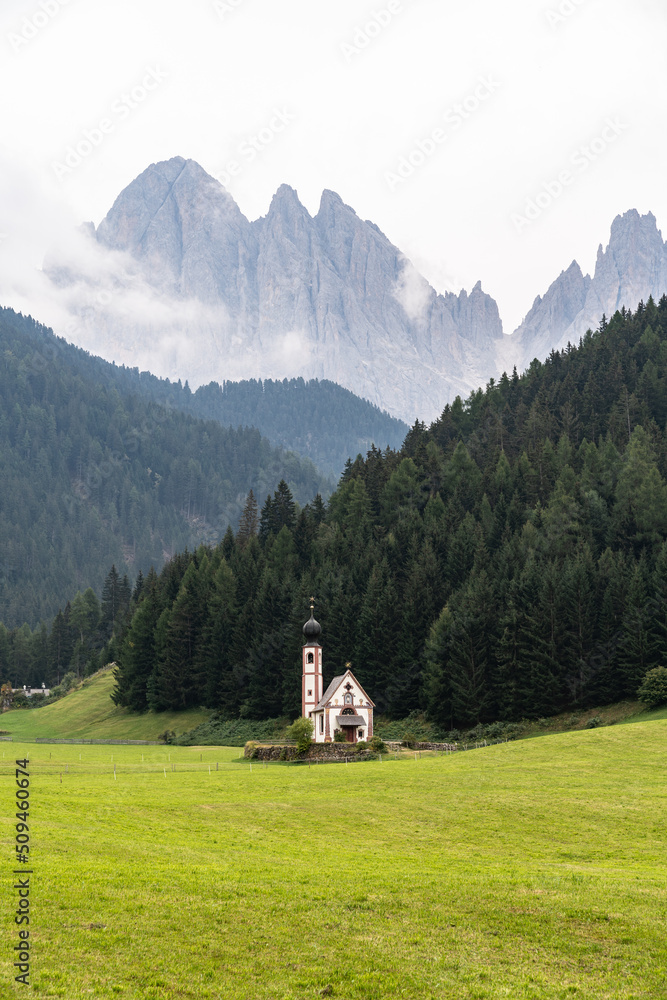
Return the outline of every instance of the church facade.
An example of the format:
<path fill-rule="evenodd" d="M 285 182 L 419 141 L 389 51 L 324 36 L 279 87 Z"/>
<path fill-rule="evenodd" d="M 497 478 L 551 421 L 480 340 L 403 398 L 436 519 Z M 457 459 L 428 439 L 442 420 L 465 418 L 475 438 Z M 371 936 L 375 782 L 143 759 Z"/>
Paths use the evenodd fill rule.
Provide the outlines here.
<path fill-rule="evenodd" d="M 323 629 L 314 618 L 314 604 L 311 598 L 311 617 L 303 627 L 305 640 L 302 652 L 303 663 L 302 678 L 302 715 L 310 719 L 314 726 L 313 738 L 317 743 L 332 742 L 336 731 L 340 731 L 347 742 L 354 743 L 372 738 L 373 732 L 373 710 L 375 706 L 355 677 L 348 665 L 345 673 L 333 678 L 325 691 L 323 690 L 322 647 L 319 641 Z"/>

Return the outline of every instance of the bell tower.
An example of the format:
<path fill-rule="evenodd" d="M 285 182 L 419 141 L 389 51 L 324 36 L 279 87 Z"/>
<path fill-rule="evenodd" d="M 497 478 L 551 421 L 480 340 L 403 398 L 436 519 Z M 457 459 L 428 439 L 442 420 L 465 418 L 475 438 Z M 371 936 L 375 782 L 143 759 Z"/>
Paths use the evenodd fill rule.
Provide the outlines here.
<path fill-rule="evenodd" d="M 314 618 L 314 598 L 310 597 L 311 611 L 310 618 L 303 627 L 303 632 L 305 640 L 302 652 L 302 716 L 309 718 L 318 704 L 323 694 L 322 649 L 318 640 L 321 634 L 321 626 Z"/>

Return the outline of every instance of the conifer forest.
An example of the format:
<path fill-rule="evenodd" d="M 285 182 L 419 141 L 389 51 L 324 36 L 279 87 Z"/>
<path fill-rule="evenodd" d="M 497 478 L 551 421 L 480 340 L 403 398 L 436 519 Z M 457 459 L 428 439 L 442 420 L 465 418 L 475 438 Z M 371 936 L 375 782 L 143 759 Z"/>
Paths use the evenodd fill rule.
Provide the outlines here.
<path fill-rule="evenodd" d="M 463 400 L 457 398 L 430 427 L 416 421 L 399 450 L 375 448 L 349 462 L 328 503 L 318 494 L 300 506 L 284 477 L 264 498 L 248 492 L 236 530 L 229 526 L 221 541 L 184 550 L 130 582 L 112 567 L 99 600 L 90 588 L 75 594 L 54 619 L 35 628 L 0 628 L 0 671 L 14 683 L 55 683 L 72 664 L 83 673 L 116 661 L 116 703 L 139 711 L 208 706 L 222 718 L 263 719 L 300 714 L 301 632 L 312 593 L 323 632 L 325 683 L 349 662 L 382 713 L 398 719 L 420 709 L 443 729 L 482 722 L 537 717 L 634 696 L 645 672 L 667 658 L 667 297 L 605 319 L 577 345 L 533 363 L 523 375 L 507 374 Z"/>

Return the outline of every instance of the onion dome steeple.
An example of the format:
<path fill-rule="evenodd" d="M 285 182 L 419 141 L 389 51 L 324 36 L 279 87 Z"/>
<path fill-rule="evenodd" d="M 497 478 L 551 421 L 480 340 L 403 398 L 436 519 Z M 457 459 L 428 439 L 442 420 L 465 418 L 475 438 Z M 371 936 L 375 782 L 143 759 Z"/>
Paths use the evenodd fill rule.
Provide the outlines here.
<path fill-rule="evenodd" d="M 310 619 L 303 625 L 303 632 L 307 644 L 318 644 L 318 639 L 322 631 L 320 624 L 314 619 L 314 598 L 311 596 L 311 612 Z"/>

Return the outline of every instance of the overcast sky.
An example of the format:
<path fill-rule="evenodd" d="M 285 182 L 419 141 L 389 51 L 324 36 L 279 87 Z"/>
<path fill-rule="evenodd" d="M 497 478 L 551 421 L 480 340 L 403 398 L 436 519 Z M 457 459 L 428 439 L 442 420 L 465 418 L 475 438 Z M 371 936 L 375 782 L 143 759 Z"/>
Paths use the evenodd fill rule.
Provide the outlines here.
<path fill-rule="evenodd" d="M 471 289 L 477 280 L 498 300 L 506 332 L 515 328 L 534 300 L 574 257 L 589 272 L 614 216 L 631 208 L 655 213 L 659 226 L 667 226 L 667 133 L 664 127 L 667 86 L 667 11 L 663 0 L 375 0 L 67 0 L 3 0 L 0 10 L 0 72 L 2 199 L 0 206 L 0 272 L 38 264 L 55 231 L 87 219 L 99 223 L 123 187 L 152 162 L 178 155 L 192 158 L 223 181 L 249 219 L 264 215 L 279 184 L 293 185 L 309 212 L 316 212 L 322 188 L 334 189 L 361 217 L 372 220 L 409 257 L 439 291 Z M 12 304 L 6 278 L 0 286 L 4 304 Z M 77 160 L 67 148 L 76 146 L 85 154 Z"/>

